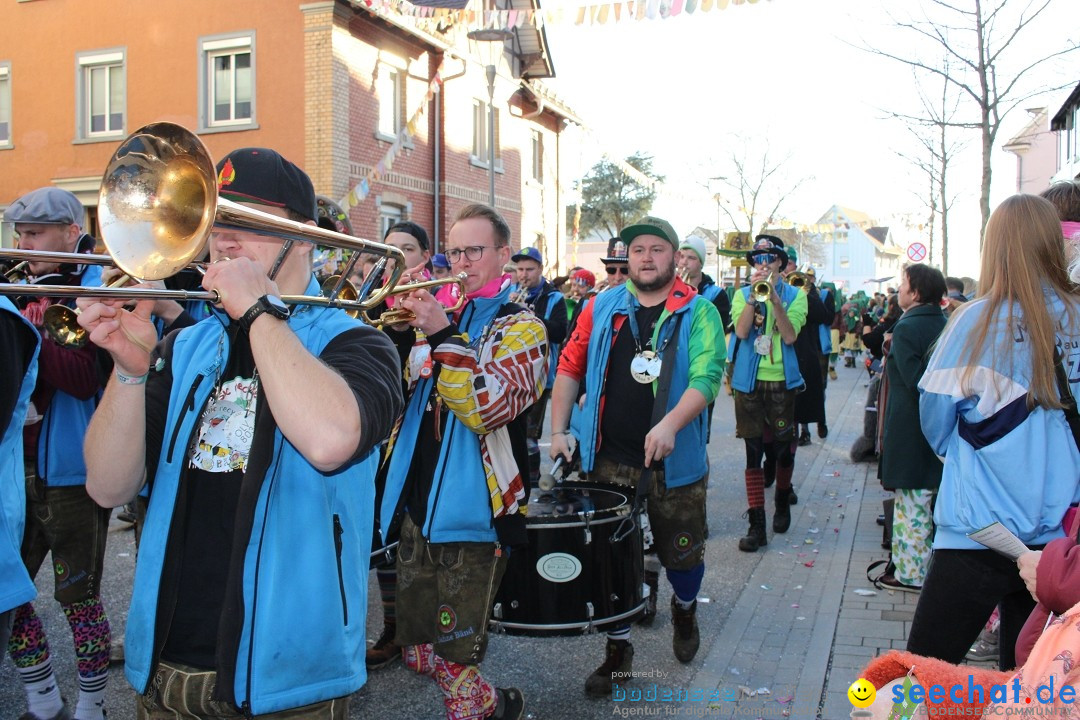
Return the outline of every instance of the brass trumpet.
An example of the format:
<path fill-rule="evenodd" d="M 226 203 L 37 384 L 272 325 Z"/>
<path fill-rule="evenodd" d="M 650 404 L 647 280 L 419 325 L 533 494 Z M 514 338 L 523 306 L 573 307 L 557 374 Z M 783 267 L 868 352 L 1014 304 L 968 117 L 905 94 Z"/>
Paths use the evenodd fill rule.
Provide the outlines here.
<path fill-rule="evenodd" d="M 774 274 L 770 273 L 768 277 L 753 284 L 752 289 L 753 298 L 758 302 L 765 302 L 770 298 L 772 291 L 772 283 Z"/>
<path fill-rule="evenodd" d="M 786 279 L 787 283 L 805 292 L 809 292 L 809 287 L 813 282 L 815 274 L 811 265 L 805 264 L 797 270 L 789 274 Z"/>
<path fill-rule="evenodd" d="M 27 272 L 29 265 L 29 260 L 24 260 L 16 264 L 5 270 L 3 274 L 7 283 L 24 283 L 28 276 Z"/>
<path fill-rule="evenodd" d="M 401 295 L 422 289 L 428 290 L 450 284 L 457 284 L 459 289 L 458 298 L 453 306 L 445 308 L 446 312 L 453 312 L 461 308 L 464 304 L 466 299 L 464 285 L 467 274 L 461 274 L 444 278 L 401 285 L 394 287 L 389 294 L 394 296 Z M 377 318 L 371 321 L 372 325 L 376 327 L 410 322 L 415 316 L 412 312 L 404 309 L 396 308 L 385 311 Z"/>

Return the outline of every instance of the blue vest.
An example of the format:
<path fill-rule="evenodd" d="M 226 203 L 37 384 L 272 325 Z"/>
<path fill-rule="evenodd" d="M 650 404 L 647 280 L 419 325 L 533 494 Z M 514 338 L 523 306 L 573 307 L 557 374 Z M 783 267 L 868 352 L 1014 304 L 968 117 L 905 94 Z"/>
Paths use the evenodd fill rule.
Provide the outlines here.
<path fill-rule="evenodd" d="M 754 351 L 754 341 L 760 333 L 757 327 L 751 325 L 747 338 L 740 340 L 738 350 L 735 356 L 731 384 L 733 389 L 742 392 L 750 392 L 755 388 L 760 356 Z M 794 347 L 780 341 L 786 386 L 789 390 L 799 388 L 805 384 L 800 372 Z M 776 287 L 785 311 L 802 291 L 785 283 L 781 283 Z M 746 301 L 750 298 L 751 286 L 739 289 Z"/>
<path fill-rule="evenodd" d="M 582 469 L 587 472 L 593 469 L 599 448 L 600 404 L 605 390 L 609 358 L 614 337 L 614 319 L 616 315 L 626 315 L 628 302 L 635 311 L 639 306 L 636 296 L 624 285 L 598 294 L 593 301 L 593 323 L 588 347 L 585 380 L 585 406 L 579 410 L 575 403 L 571 421 L 572 432 L 578 438 Z M 675 407 L 688 387 L 690 358 L 689 348 L 695 302 L 710 302 L 699 295 L 695 296 L 672 314 L 665 308 L 655 328 L 653 347 L 660 347 L 674 331 L 676 316 L 682 315 L 678 337 L 670 341 L 676 343 L 674 354 L 669 348 L 662 355 L 663 362 L 675 362 L 665 414 Z M 665 484 L 669 487 L 679 487 L 695 482 L 704 476 L 707 468 L 706 437 L 708 412 L 706 408 L 677 433 L 673 452 L 664 460 Z M 622 331 L 629 332 L 629 325 L 625 323 Z M 618 372 L 629 372 L 629 368 L 620 368 Z M 646 423 L 650 418 L 641 418 Z"/>
<path fill-rule="evenodd" d="M 820 324 L 818 328 L 820 342 L 822 354 L 829 355 L 833 352 L 831 333 L 831 322 L 828 324 Z M 829 291 L 826 287 L 820 290 L 820 296 L 823 303 L 827 298 Z"/>
<path fill-rule="evenodd" d="M 498 539 L 494 528 L 490 495 L 486 483 L 479 436 L 465 425 L 452 412 L 448 414 L 427 504 L 423 534 L 431 543 L 476 542 L 494 543 Z M 392 518 L 397 509 L 412 462 L 421 423 L 436 378 L 432 375 L 417 382 L 409 399 L 390 458 L 380 513 L 381 518 Z M 494 320 L 500 307 L 507 302 L 511 291 L 509 286 L 492 298 L 471 299 L 463 310 L 458 325 L 459 331 L 467 336 L 474 348 L 484 339 L 484 329 Z M 384 523 L 382 529 L 384 542 L 389 523 Z"/>
<path fill-rule="evenodd" d="M 96 408 L 100 394 L 92 398 L 81 400 L 57 388 L 44 414 L 37 449 L 37 473 L 51 487 L 86 485 L 86 469 L 82 447 L 84 437 L 91 418 Z M 101 283 L 101 266 L 88 265 L 80 277 L 81 287 L 99 287 Z"/>
<path fill-rule="evenodd" d="M 22 379 L 14 413 L 0 441 L 0 614 L 34 599 L 37 590 L 30 578 L 20 553 L 24 532 L 26 504 L 23 452 L 23 425 L 38 371 L 37 361 L 40 340 L 35 346 L 32 358 Z M 0 311 L 15 315 L 38 337 L 38 331 L 25 320 L 6 296 L 0 296 Z"/>
<path fill-rule="evenodd" d="M 246 547 L 242 573 L 243 625 L 235 666 L 234 696 L 238 705 L 248 702 L 251 713 L 260 715 L 349 695 L 365 682 L 367 582 L 374 509 L 374 477 L 379 456 L 376 451 L 331 473 L 317 471 L 275 428 L 271 462 L 260 484 L 250 537 L 236 537 L 239 547 Z M 188 449 L 202 411 L 212 391 L 217 370 L 224 368 L 229 352 L 225 321 L 216 315 L 178 332 L 171 356 L 173 379 L 164 436 L 140 548 L 128 621 L 125 675 L 139 693 L 147 688 L 153 668 L 155 627 L 163 563 L 182 470 L 188 461 Z M 287 322 L 307 350 L 317 356 L 334 337 L 361 324 L 339 309 L 300 307 Z M 318 284 L 312 279 L 305 294 L 319 295 Z"/>

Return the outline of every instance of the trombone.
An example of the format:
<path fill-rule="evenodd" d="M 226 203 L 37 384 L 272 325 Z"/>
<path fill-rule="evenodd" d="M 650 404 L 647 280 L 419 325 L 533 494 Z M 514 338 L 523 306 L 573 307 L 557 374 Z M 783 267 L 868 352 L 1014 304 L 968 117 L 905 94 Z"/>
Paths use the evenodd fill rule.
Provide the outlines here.
<path fill-rule="evenodd" d="M 363 252 L 381 256 L 375 270 L 385 269 L 388 259 L 396 262 L 387 285 L 369 294 L 360 292 L 357 300 L 305 295 L 282 295 L 282 300 L 289 303 L 364 310 L 377 306 L 391 291 L 404 270 L 404 255 L 395 247 L 275 216 L 219 197 L 214 163 L 199 137 L 177 124 L 158 122 L 140 128 L 123 141 L 110 160 L 103 177 L 99 198 L 99 227 L 109 257 L 78 255 L 78 262 L 116 265 L 127 275 L 140 281 L 165 279 L 177 273 L 202 254 L 214 229 L 247 231 L 286 240 L 269 275 L 273 279 L 296 239 L 353 251 L 343 273 L 346 277 Z M 100 297 L 136 300 L 152 299 L 220 301 L 217 292 L 128 288 L 92 288 L 77 286 L 0 285 L 0 294 L 54 297 Z M 12 252 L 3 251 L 0 256 L 14 257 Z"/>

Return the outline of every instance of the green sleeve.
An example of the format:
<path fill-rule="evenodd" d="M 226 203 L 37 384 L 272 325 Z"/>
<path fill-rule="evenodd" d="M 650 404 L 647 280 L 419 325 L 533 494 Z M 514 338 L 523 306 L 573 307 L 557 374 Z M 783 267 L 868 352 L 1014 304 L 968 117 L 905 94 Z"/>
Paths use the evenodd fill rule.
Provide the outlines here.
<path fill-rule="evenodd" d="M 721 320 L 719 313 L 711 302 L 699 297 L 694 300 L 691 330 L 689 340 L 690 363 L 689 368 L 688 386 L 701 392 L 708 403 L 712 403 L 719 391 L 726 363 L 726 343 Z"/>
<path fill-rule="evenodd" d="M 802 330 L 806 323 L 808 308 L 806 293 L 800 291 L 797 297 L 787 308 L 787 315 L 796 335 Z"/>

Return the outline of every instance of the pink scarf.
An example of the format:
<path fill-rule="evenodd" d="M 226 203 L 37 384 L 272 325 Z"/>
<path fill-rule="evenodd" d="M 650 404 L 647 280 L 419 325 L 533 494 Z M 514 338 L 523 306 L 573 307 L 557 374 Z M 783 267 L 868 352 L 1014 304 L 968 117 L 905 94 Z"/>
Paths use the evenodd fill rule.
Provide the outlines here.
<path fill-rule="evenodd" d="M 1068 221 L 1062 221 L 1061 223 L 1064 239 L 1075 242 L 1080 241 L 1080 222 Z"/>
<path fill-rule="evenodd" d="M 491 298 L 497 295 L 512 283 L 512 276 L 508 273 L 497 277 L 475 291 L 467 294 L 467 300 L 473 300 L 483 298 Z M 456 291 L 457 285 L 448 285 L 446 289 Z M 456 314 L 455 321 L 460 315 L 465 306 L 463 306 Z M 456 301 L 456 296 L 452 298 Z"/>

